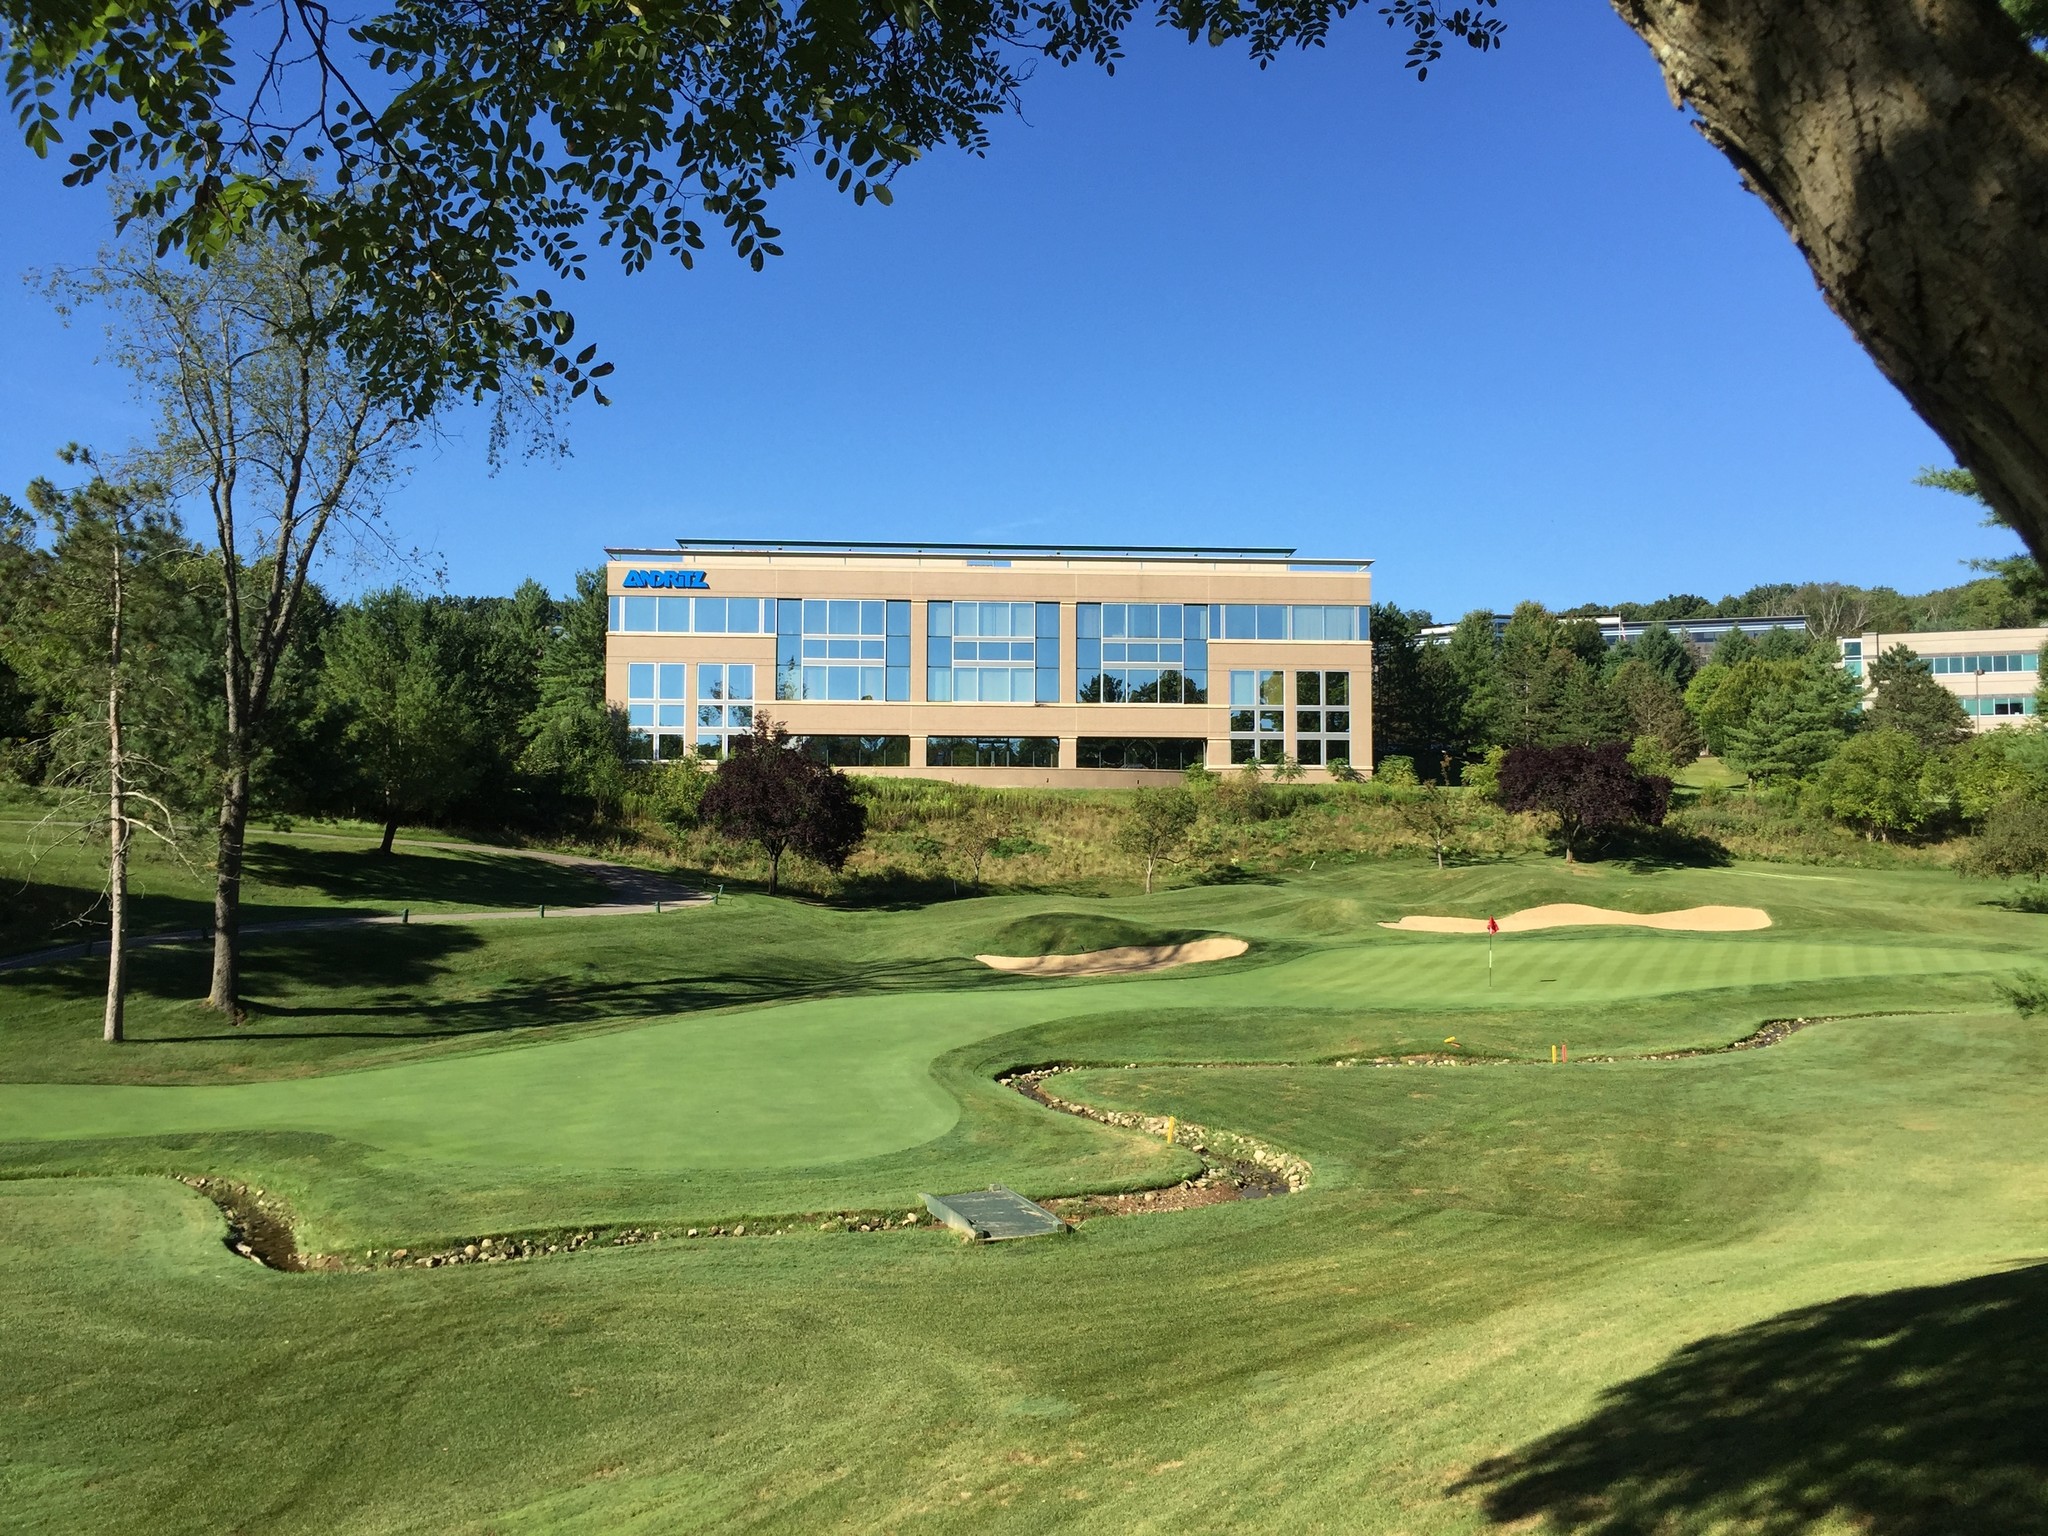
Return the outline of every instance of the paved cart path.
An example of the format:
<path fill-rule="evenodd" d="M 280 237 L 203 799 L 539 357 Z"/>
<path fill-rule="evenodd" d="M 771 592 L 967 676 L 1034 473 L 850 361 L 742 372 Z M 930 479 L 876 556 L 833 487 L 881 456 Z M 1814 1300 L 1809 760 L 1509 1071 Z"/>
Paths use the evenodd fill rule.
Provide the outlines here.
<path fill-rule="evenodd" d="M 396 842 L 406 846 L 456 852 L 485 852 L 532 859 L 589 873 L 602 882 L 614 900 L 593 905 L 508 908 L 421 914 L 359 914 L 243 925 L 241 932 L 247 936 L 373 926 L 464 923 L 544 917 L 548 920 L 644 914 L 712 903 L 713 896 L 660 873 L 584 855 L 485 844 L 400 838 Z M 107 951 L 106 940 L 97 939 L 0 959 L 0 972 L 24 969 Z M 130 936 L 129 948 L 212 941 L 210 929 L 191 929 Z M 294 832 L 288 836 L 342 841 L 361 841 L 345 834 Z"/>

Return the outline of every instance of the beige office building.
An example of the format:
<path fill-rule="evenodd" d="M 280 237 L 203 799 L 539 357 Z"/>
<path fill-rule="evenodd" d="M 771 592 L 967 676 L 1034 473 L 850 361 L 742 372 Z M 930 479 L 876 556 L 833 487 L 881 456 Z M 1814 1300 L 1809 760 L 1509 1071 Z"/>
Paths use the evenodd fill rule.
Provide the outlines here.
<path fill-rule="evenodd" d="M 2015 725 L 2035 715 L 2039 660 L 2048 627 L 1935 632 L 1869 633 L 1841 639 L 1842 667 L 1853 677 L 1867 680 L 1868 663 L 1901 643 L 1927 663 L 1936 680 L 1958 697 L 1977 732 Z"/>
<path fill-rule="evenodd" d="M 608 549 L 608 693 L 653 757 L 718 756 L 765 711 L 834 765 L 860 771 L 1008 785 L 1107 786 L 1170 780 L 1192 765 L 1299 762 L 1313 779 L 1346 761 L 1368 772 L 1370 746 L 1370 561 L 1300 559 L 1293 550 L 707 541 L 663 549 Z"/>

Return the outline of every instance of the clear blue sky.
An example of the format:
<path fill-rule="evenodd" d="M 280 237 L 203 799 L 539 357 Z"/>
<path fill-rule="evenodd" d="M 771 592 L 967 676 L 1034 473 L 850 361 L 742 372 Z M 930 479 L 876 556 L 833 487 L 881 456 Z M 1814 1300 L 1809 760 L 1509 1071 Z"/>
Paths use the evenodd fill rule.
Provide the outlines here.
<path fill-rule="evenodd" d="M 1765 580 L 1830 578 L 1916 590 L 1964 579 L 1959 560 L 2014 548 L 1957 499 L 1909 484 L 1918 466 L 1949 458 L 1829 313 L 1787 236 L 1668 102 L 1647 51 L 1598 0 L 1517 11 L 1503 54 L 1451 57 L 1421 86 L 1400 70 L 1397 40 L 1368 14 L 1341 28 L 1332 48 L 1258 71 L 1241 56 L 1142 32 L 1117 77 L 1045 66 L 985 160 L 944 152 L 905 173 L 887 210 L 804 185 L 780 196 L 787 255 L 758 276 L 726 256 L 629 278 L 608 271 L 579 291 L 579 332 L 618 362 L 612 409 L 580 408 L 567 461 L 486 471 L 482 422 L 462 420 L 390 499 L 399 540 L 435 552 L 456 592 L 503 592 L 529 574 L 559 590 L 607 544 L 667 544 L 679 536 L 1292 544 L 1309 554 L 1374 556 L 1380 598 L 1453 616 L 1471 607 L 1725 593 Z M 142 422 L 89 324 L 66 331 L 26 285 L 0 290 L 9 365 L 0 372 L 0 487 L 16 490 L 71 438 L 117 448 Z M 0 145 L 0 274 L 85 258 L 107 231 L 101 194 L 63 190 L 57 167 Z M 335 567 L 328 578 L 343 589 L 408 573 Z"/>

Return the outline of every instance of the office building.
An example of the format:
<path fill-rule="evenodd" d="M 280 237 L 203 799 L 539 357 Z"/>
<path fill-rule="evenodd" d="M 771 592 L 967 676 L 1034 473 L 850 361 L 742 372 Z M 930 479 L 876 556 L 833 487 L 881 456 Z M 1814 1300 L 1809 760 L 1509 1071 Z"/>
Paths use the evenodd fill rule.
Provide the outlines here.
<path fill-rule="evenodd" d="M 1290 549 L 787 542 L 729 540 L 681 543 L 673 549 L 608 549 L 608 694 L 652 757 L 721 756 L 764 710 L 827 761 L 852 770 L 1008 785 L 1104 786 L 1168 781 L 1192 765 L 1299 762 L 1309 778 L 1328 778 L 1332 764 L 1370 765 L 1370 561 L 1300 558 Z"/>
<path fill-rule="evenodd" d="M 2026 628 L 1892 633 L 1870 632 L 1840 640 L 1843 670 L 1866 682 L 1869 663 L 1895 646 L 1904 645 L 1927 663 L 1936 680 L 1958 697 L 1977 732 L 2015 724 L 2035 714 L 2039 658 L 2048 628 Z"/>

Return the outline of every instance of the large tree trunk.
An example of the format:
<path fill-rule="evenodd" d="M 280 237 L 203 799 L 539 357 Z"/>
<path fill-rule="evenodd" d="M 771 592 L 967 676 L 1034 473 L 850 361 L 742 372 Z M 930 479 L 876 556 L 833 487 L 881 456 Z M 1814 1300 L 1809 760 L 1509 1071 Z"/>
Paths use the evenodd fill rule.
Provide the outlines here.
<path fill-rule="evenodd" d="M 2048 221 L 2048 70 L 1993 0 L 1611 0 L 1619 14 L 1651 47 L 1674 98 L 1698 112 L 1701 128 L 1791 233 L 1831 305 L 1890 379 L 1975 476 L 1981 493 L 2039 557 L 2048 559 Z"/>
<path fill-rule="evenodd" d="M 239 920 L 240 892 L 249 801 L 250 776 L 246 752 L 231 744 L 235 762 L 225 777 L 219 813 L 214 910 L 213 961 L 208 1005 L 239 1019 Z"/>
<path fill-rule="evenodd" d="M 393 853 L 396 833 L 400 824 L 400 814 L 396 808 L 388 808 L 383 828 L 379 851 L 381 855 L 388 856 Z"/>

